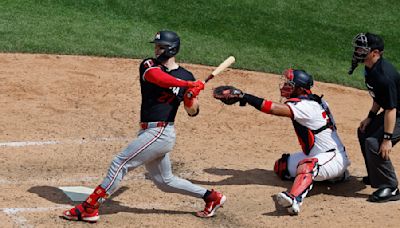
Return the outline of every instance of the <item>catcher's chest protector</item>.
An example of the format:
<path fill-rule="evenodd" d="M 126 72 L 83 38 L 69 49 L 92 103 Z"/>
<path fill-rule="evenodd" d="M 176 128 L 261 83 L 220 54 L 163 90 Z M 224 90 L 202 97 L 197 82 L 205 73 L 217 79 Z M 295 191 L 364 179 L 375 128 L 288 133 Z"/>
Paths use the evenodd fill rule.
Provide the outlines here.
<path fill-rule="evenodd" d="M 312 94 L 311 94 L 307 96 L 302 96 L 297 98 L 293 98 L 286 101 L 285 103 L 294 103 L 301 102 L 302 99 L 315 101 L 320 104 L 324 111 L 323 115 L 325 115 L 324 118 L 327 116 L 328 117 L 326 125 L 325 125 L 318 129 L 312 130 L 293 119 L 292 122 L 297 136 L 303 152 L 307 155 L 309 155 L 314 145 L 315 141 L 315 135 L 329 128 L 336 131 L 336 127 L 332 116 L 328 106 L 322 101 L 322 97 Z"/>

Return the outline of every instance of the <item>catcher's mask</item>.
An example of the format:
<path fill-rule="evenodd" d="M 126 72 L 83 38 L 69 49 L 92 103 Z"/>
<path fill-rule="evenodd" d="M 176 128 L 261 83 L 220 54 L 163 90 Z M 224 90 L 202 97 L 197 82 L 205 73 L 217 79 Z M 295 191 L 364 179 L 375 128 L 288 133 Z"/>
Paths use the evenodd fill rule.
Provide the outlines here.
<path fill-rule="evenodd" d="M 280 85 L 280 87 L 281 97 L 286 98 L 291 98 L 295 97 L 300 94 L 296 94 L 294 93 L 296 89 L 296 88 L 300 88 L 305 92 L 303 93 L 310 94 L 311 92 L 310 88 L 311 89 L 313 85 L 313 79 L 311 75 L 302 70 L 286 69 L 288 70 L 285 70 L 282 76 L 282 81 Z"/>
<path fill-rule="evenodd" d="M 384 48 L 384 43 L 382 38 L 377 35 L 370 33 L 359 33 L 353 38 L 352 45 L 354 49 L 353 54 L 353 60 L 362 63 L 370 52 L 376 49 L 380 51 L 381 52 L 383 52 Z"/>
<path fill-rule="evenodd" d="M 178 35 L 174 32 L 172 31 L 164 30 L 156 33 L 154 40 L 149 43 L 153 43 L 158 44 L 164 49 L 164 52 L 157 57 L 158 61 L 162 62 L 174 56 L 179 52 L 180 44 L 180 39 Z"/>

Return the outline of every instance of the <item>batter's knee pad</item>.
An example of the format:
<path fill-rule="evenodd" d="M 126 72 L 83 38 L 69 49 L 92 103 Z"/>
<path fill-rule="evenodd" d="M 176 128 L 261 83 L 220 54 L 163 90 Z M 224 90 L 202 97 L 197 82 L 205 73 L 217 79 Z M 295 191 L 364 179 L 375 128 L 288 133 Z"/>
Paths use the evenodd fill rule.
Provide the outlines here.
<path fill-rule="evenodd" d="M 300 201 L 307 195 L 308 191 L 312 189 L 313 180 L 318 174 L 319 167 L 317 158 L 307 158 L 300 161 L 297 167 L 296 176 L 292 187 L 290 193 L 296 197 Z"/>
<path fill-rule="evenodd" d="M 278 176 L 283 180 L 290 180 L 292 179 L 289 173 L 288 168 L 288 159 L 290 155 L 291 154 L 286 153 L 281 155 L 283 156 L 275 162 L 274 167 L 274 171 L 277 175 Z"/>

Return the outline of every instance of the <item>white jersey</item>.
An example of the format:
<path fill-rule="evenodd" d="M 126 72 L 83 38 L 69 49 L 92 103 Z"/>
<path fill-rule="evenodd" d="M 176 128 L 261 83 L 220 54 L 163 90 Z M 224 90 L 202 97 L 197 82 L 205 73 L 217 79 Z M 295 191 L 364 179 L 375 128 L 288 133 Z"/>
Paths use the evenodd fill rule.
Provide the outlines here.
<path fill-rule="evenodd" d="M 311 156 L 326 152 L 330 150 L 335 149 L 341 152 L 345 152 L 344 147 L 338 135 L 336 130 L 331 128 L 327 128 L 318 133 L 314 134 L 311 132 L 325 127 L 330 120 L 334 126 L 335 122 L 331 113 L 327 113 L 323 107 L 317 102 L 313 100 L 306 99 L 302 99 L 297 101 L 290 101 L 290 100 L 286 103 L 290 108 L 293 114 L 293 120 L 304 127 L 312 131 L 307 133 L 313 135 L 313 137 L 309 135 L 306 137 L 309 141 L 313 140 L 313 142 L 302 142 L 301 138 L 297 132 L 299 139 L 299 141 L 303 148 L 303 152 Z M 309 148 L 310 150 L 308 154 L 307 151 L 304 151 L 304 143 L 310 143 L 314 145 Z M 328 108 L 328 104 L 322 99 L 322 105 Z"/>

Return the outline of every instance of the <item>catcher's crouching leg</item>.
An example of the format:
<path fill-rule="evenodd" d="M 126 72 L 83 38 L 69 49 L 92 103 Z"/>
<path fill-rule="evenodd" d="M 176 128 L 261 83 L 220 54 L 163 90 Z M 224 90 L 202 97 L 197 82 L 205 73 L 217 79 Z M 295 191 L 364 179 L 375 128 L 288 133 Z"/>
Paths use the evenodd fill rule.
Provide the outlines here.
<path fill-rule="evenodd" d="M 317 158 L 308 158 L 300 161 L 297 167 L 297 173 L 292 187 L 290 192 L 283 192 L 278 194 L 277 197 L 278 203 L 282 206 L 287 208 L 290 214 L 297 215 L 300 211 L 300 207 L 304 199 L 310 190 L 312 189 L 313 185 L 314 178 L 318 175 L 318 171 L 319 167 Z"/>

